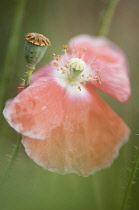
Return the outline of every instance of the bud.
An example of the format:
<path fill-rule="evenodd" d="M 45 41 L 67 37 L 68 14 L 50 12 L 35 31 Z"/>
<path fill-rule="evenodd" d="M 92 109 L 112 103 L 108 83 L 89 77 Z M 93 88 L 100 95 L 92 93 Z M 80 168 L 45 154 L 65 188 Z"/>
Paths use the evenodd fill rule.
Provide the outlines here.
<path fill-rule="evenodd" d="M 37 33 L 29 33 L 24 37 L 26 38 L 24 52 L 25 58 L 27 62 L 27 68 L 30 69 L 34 70 L 35 69 L 35 65 L 41 60 L 44 55 L 46 51 L 48 45 L 49 46 L 51 44 L 48 38 L 47 38 L 41 34 Z"/>

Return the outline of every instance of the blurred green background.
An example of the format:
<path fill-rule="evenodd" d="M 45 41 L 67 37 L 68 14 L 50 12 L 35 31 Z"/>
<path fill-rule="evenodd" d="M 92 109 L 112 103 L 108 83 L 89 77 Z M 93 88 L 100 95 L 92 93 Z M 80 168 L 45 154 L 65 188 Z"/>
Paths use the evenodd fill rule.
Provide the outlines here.
<path fill-rule="evenodd" d="M 86 178 L 80 177 L 73 174 L 63 176 L 46 171 L 34 163 L 25 153 L 23 146 L 21 145 L 14 167 L 4 183 L 0 188 L 0 210 L 80 210 L 119 210 L 123 196 L 134 160 L 136 151 L 134 145 L 139 146 L 139 130 L 139 58 L 138 54 L 139 50 L 139 0 L 121 0 L 116 8 L 108 37 L 122 48 L 125 52 L 129 61 L 131 71 L 130 76 L 131 76 L 132 94 L 131 99 L 124 105 L 104 94 L 100 93 L 104 99 L 125 121 L 131 129 L 131 135 L 127 144 L 121 149 L 120 154 L 112 166 Z M 13 24 L 15 13 L 19 16 L 19 28 L 18 38 L 15 35 L 12 50 L 12 57 L 7 65 L 9 78 L 5 82 L 6 86 L 4 100 L 14 97 L 17 91 L 17 87 L 20 83 L 26 69 L 26 63 L 24 59 L 23 53 L 25 34 L 29 32 L 37 32 L 46 35 L 51 41 L 52 45 L 48 50 L 38 67 L 52 59 L 52 53 L 61 53 L 61 45 L 67 44 L 68 40 L 74 36 L 82 33 L 87 34 L 95 35 L 98 28 L 106 1 L 102 0 L 39 0 L 41 1 L 33 0 L 9 0 L 0 0 L 0 71 L 1 75 L 0 80 L 0 88 L 3 88 L 3 78 L 9 41 L 16 28 Z M 3 175 L 7 166 L 15 144 L 17 140 L 17 133 L 9 126 L 5 120 L 1 117 L 0 124 L 0 179 Z M 135 181 L 128 202 L 128 209 L 139 210 L 139 171 L 137 171 Z M 4 102 L 0 99 L 1 104 Z"/>

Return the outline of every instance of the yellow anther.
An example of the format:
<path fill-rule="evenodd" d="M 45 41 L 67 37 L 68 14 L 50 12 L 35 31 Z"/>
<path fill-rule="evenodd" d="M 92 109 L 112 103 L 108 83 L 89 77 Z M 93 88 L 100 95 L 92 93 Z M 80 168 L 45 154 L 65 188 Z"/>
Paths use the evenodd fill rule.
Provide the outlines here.
<path fill-rule="evenodd" d="M 62 47 L 65 49 L 69 48 L 68 47 L 68 45 L 63 45 Z"/>
<path fill-rule="evenodd" d="M 78 90 L 81 91 L 81 87 L 79 86 L 78 85 Z"/>

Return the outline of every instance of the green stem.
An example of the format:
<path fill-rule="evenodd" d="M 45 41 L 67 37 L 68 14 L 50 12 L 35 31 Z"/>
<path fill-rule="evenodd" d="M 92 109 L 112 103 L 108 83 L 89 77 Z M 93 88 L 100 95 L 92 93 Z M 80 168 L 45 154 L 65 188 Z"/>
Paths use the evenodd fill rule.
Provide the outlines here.
<path fill-rule="evenodd" d="M 0 93 L 0 97 L 1 101 L 0 106 L 0 113 L 2 113 L 2 112 L 6 98 L 7 90 L 8 90 L 8 86 L 11 74 L 13 73 L 16 57 L 18 47 L 18 43 L 20 30 L 22 26 L 22 22 L 24 13 L 25 6 L 26 4 L 26 0 L 16 0 L 15 4 L 15 8 L 14 15 L 12 22 L 8 45 L 7 47 L 6 54 L 4 62 L 3 73 L 1 78 Z M 0 185 L 2 184 L 7 177 L 13 166 L 20 146 L 21 141 L 21 137 L 19 137 L 16 144 L 12 155 L 3 177 L 1 180 Z M 2 126 L 1 127 L 2 129 Z"/>
<path fill-rule="evenodd" d="M 115 7 L 119 0 L 108 0 L 105 8 L 103 14 L 101 22 L 99 26 L 99 28 L 96 35 L 99 36 L 106 36 L 108 32 L 109 28 L 111 22 Z"/>
<path fill-rule="evenodd" d="M 33 70 L 29 69 L 28 69 L 26 73 L 25 80 L 24 88 L 27 88 L 29 86 L 32 73 L 33 73 Z"/>
<path fill-rule="evenodd" d="M 21 142 L 21 136 L 19 133 L 18 136 L 17 142 L 14 146 L 14 148 L 13 152 L 9 161 L 9 163 L 2 178 L 0 182 L 0 187 L 2 185 L 8 176 L 10 172 L 13 167 L 15 160 L 19 150 Z"/>
<path fill-rule="evenodd" d="M 18 47 L 19 36 L 21 27 L 22 27 L 22 23 L 24 15 L 25 6 L 26 4 L 26 0 L 16 0 L 14 14 L 11 26 L 11 29 L 9 37 L 9 41 L 7 47 L 6 54 L 4 62 L 3 73 L 1 78 L 0 93 L 0 97 L 1 101 L 0 106 L 0 113 L 2 113 L 2 112 L 6 98 L 6 95 L 8 91 L 8 86 L 10 79 L 12 73 L 13 75 L 13 71 L 15 64 Z M 11 170 L 13 166 L 19 149 L 21 141 L 21 138 L 19 134 L 19 137 L 15 146 L 14 149 L 13 153 L 9 161 L 9 163 L 1 180 L 0 185 L 4 182 Z"/>
<path fill-rule="evenodd" d="M 129 196 L 132 186 L 135 176 L 136 172 L 139 162 L 139 148 L 137 148 L 137 154 L 136 152 L 135 162 L 133 166 L 131 174 L 129 178 L 129 179 L 125 192 L 121 207 L 121 210 L 125 210 L 126 208 L 126 206 Z"/>
<path fill-rule="evenodd" d="M 27 0 L 16 0 L 15 4 L 15 8 L 14 15 L 11 27 L 10 35 L 9 36 L 9 40 L 6 52 L 5 60 L 4 61 L 3 73 L 1 78 L 0 93 L 0 97 L 1 101 L 0 106 L 0 113 L 1 113 L 6 99 L 6 95 L 8 91 L 8 86 L 10 78 L 10 75 L 14 72 L 12 72 L 14 68 L 16 57 L 18 47 L 18 43 L 20 30 L 22 26 L 22 23 L 24 12 L 26 1 Z"/>
<path fill-rule="evenodd" d="M 1 180 L 0 185 L 2 185 L 6 179 L 8 175 L 13 167 L 15 160 L 19 150 L 21 142 L 21 135 L 19 134 L 17 142 L 14 148 L 13 154 L 11 156 L 9 163 L 2 179 Z M 28 69 L 26 73 L 25 82 L 24 88 L 27 88 L 29 86 L 30 82 L 30 80 L 33 70 L 29 69 Z"/>

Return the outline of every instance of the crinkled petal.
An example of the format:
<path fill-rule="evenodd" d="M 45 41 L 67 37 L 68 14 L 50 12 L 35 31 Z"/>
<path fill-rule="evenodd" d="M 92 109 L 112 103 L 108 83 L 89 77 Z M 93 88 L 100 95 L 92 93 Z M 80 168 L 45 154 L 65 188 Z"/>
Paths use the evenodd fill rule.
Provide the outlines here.
<path fill-rule="evenodd" d="M 51 171 L 56 172 L 61 174 L 74 173 L 79 175 L 86 176 L 102 168 L 109 166 L 117 155 L 119 150 L 122 145 L 127 139 L 129 134 L 129 130 L 128 128 L 121 118 L 118 117 L 111 109 L 97 94 L 93 86 L 89 86 L 88 89 L 90 93 L 90 97 L 89 100 L 82 101 L 81 99 L 75 100 L 69 100 L 68 94 L 63 101 L 63 120 L 61 124 L 52 130 L 51 135 L 46 140 L 42 141 L 36 141 L 35 137 L 34 139 L 23 136 L 22 142 L 29 157 L 35 161 L 38 164 Z"/>
<path fill-rule="evenodd" d="M 85 54 L 84 59 L 86 62 L 92 61 L 96 59 L 97 60 L 92 63 L 92 68 L 95 70 L 99 70 L 99 74 L 102 81 L 102 82 L 101 86 L 97 81 L 92 81 L 93 85 L 101 90 L 107 94 L 115 98 L 121 102 L 126 102 L 130 96 L 130 86 L 128 68 L 127 61 L 125 56 L 121 49 L 113 43 L 105 38 L 95 37 L 94 37 L 87 35 L 81 35 L 72 39 L 69 43 L 69 47 L 72 52 L 76 54 L 81 58 L 84 52 L 83 48 L 87 49 L 86 50 Z"/>
<path fill-rule="evenodd" d="M 4 115 L 9 124 L 18 132 L 29 137 L 39 139 L 46 139 L 51 131 L 51 130 L 60 125 L 63 120 L 63 105 L 61 99 L 61 95 L 63 95 L 63 91 L 61 87 L 51 78 L 46 78 L 42 77 L 34 82 L 34 83 L 24 90 L 13 99 L 8 102 L 3 112 Z"/>

